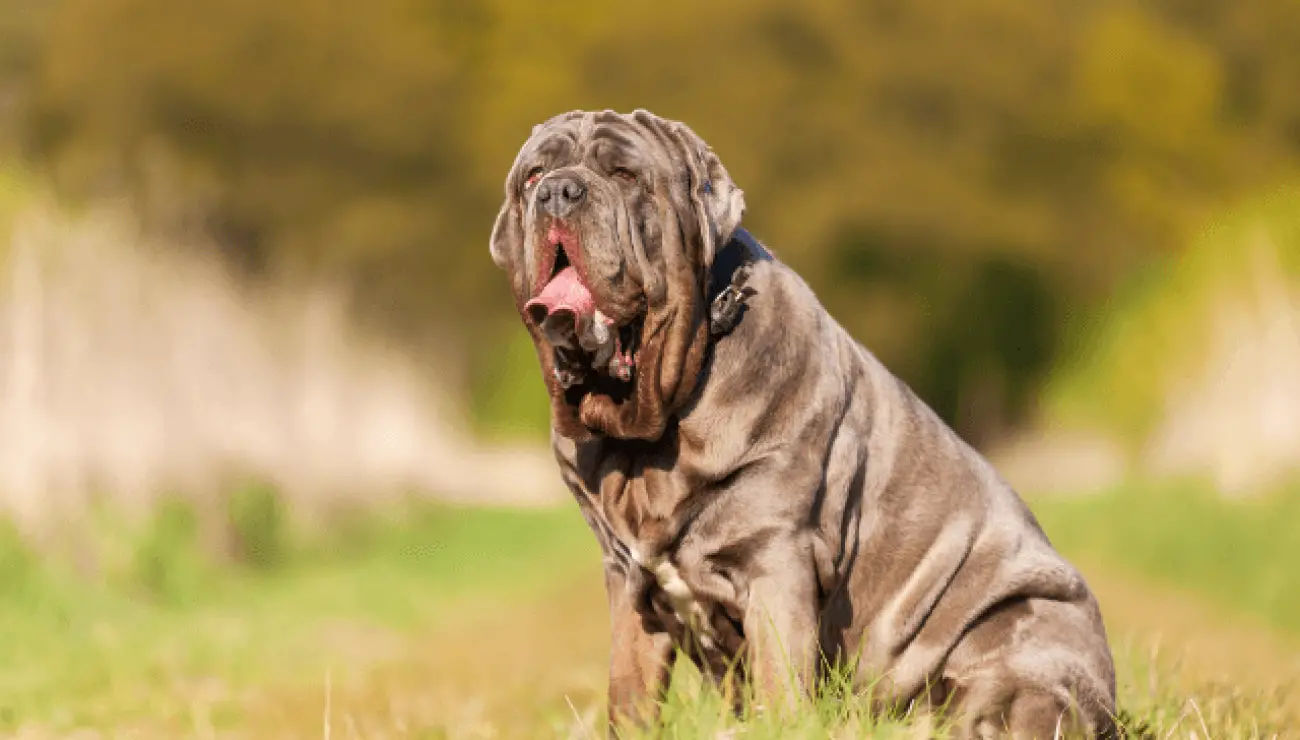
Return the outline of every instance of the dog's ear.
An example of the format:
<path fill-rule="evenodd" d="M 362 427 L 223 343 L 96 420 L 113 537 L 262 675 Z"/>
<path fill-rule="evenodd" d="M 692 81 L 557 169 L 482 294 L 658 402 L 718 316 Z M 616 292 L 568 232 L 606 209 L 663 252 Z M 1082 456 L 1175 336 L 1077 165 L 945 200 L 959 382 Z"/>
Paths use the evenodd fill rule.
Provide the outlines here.
<path fill-rule="evenodd" d="M 688 135 L 698 143 L 701 168 L 707 178 L 697 189 L 713 229 L 713 247 L 706 260 L 711 266 L 713 254 L 728 242 L 741 223 L 745 210 L 744 193 L 733 181 L 719 158 L 708 145 L 682 123 Z"/>
<path fill-rule="evenodd" d="M 606 396 L 589 395 L 582 401 L 581 418 L 590 427 L 624 439 L 659 439 L 671 415 L 688 402 L 700 382 L 708 354 L 708 332 L 707 277 L 716 253 L 738 227 L 744 211 L 743 193 L 735 185 L 718 158 L 694 132 L 684 125 L 638 109 L 631 117 L 663 149 L 656 155 L 667 158 L 654 199 L 662 220 L 659 237 L 661 257 L 653 264 L 663 288 L 662 296 L 653 296 L 647 287 L 646 328 L 638 355 L 636 381 L 632 397 L 617 405 Z"/>
<path fill-rule="evenodd" d="M 490 235 L 489 244 L 491 258 L 498 268 L 507 270 L 512 256 L 519 253 L 523 245 L 523 227 L 521 215 L 519 212 L 517 191 L 514 184 L 520 155 L 517 155 L 506 177 L 503 189 L 503 201 Z"/>
<path fill-rule="evenodd" d="M 494 224 L 490 238 L 490 250 L 491 258 L 498 268 L 507 269 L 511 258 L 521 252 L 523 247 L 523 226 L 515 196 L 511 190 L 511 179 L 507 178 L 505 197 Z"/>
<path fill-rule="evenodd" d="M 675 142 L 690 175 L 689 196 L 696 209 L 703 239 L 703 253 L 700 257 L 704 267 L 712 266 L 713 257 L 731 238 L 743 219 L 745 208 L 744 193 L 733 181 L 720 159 L 706 142 L 684 123 L 659 120 Z M 638 110 L 638 115 L 653 115 Z"/>

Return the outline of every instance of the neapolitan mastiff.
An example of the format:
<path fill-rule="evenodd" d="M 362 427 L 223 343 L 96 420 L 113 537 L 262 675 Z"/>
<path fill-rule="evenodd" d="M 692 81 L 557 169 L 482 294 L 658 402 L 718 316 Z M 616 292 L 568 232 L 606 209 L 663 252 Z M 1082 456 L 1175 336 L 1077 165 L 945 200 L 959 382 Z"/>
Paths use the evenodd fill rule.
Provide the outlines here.
<path fill-rule="evenodd" d="M 688 126 L 650 114 L 574 111 L 536 126 L 514 162 L 491 238 L 491 258 L 507 272 L 518 311 L 533 339 L 551 398 L 553 447 L 563 476 L 603 549 L 612 628 L 609 694 L 611 721 L 650 719 L 678 647 L 713 677 L 739 665 L 764 702 L 794 702 L 830 663 L 853 662 L 881 705 L 946 706 L 965 735 L 1053 736 L 1060 729 L 1103 734 L 1113 732 L 1114 671 L 1099 607 L 1080 574 L 1054 551 L 1029 509 L 988 463 L 831 318 L 805 283 L 740 227 L 744 198 L 713 151 Z"/>

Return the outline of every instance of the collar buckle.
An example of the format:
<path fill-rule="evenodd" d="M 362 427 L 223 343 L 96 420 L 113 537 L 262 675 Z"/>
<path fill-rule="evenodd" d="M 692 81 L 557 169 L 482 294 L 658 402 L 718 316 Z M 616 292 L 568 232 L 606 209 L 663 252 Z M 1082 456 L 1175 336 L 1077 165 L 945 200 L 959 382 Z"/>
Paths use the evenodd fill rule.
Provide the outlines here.
<path fill-rule="evenodd" d="M 739 322 L 744 313 L 746 299 L 758 291 L 745 285 L 750 275 L 750 265 L 747 261 L 736 269 L 729 284 L 714 298 L 710 305 L 709 315 L 710 321 L 710 333 L 715 339 L 729 334 Z"/>
<path fill-rule="evenodd" d="M 715 340 L 730 333 L 739 323 L 745 311 L 747 299 L 758 291 L 746 285 L 750 276 L 751 268 L 755 262 L 772 260 L 772 255 L 744 229 L 737 229 L 728 242 L 716 255 L 709 276 L 709 333 Z"/>

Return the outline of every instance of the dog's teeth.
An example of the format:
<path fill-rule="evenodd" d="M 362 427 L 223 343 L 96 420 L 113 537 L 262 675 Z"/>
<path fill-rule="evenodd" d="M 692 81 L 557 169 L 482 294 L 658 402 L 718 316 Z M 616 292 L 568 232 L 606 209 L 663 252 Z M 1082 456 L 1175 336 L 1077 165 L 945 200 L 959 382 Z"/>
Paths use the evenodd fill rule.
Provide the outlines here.
<path fill-rule="evenodd" d="M 563 389 L 567 389 L 576 385 L 582 380 L 582 376 L 577 373 L 557 367 L 553 369 L 553 376 Z"/>
<path fill-rule="evenodd" d="M 596 318 L 592 323 L 589 332 L 594 345 L 592 349 L 604 346 L 610 342 L 611 338 L 611 332 L 609 326 L 601 317 L 598 312 Z"/>
<path fill-rule="evenodd" d="M 622 354 L 618 354 L 610 361 L 610 369 L 611 375 L 624 382 L 631 380 L 633 369 L 629 363 L 626 356 Z"/>
<path fill-rule="evenodd" d="M 614 336 L 615 332 L 611 330 L 611 320 L 597 309 L 591 320 L 587 322 L 583 332 L 578 338 L 579 343 L 585 351 L 599 355 L 607 347 L 612 345 L 615 340 Z"/>

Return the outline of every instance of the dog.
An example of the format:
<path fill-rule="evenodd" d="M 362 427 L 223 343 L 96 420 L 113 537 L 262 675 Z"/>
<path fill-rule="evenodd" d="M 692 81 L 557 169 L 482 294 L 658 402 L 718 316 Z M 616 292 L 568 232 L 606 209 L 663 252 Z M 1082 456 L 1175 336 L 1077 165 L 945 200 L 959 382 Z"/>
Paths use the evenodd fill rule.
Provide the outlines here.
<path fill-rule="evenodd" d="M 550 398 L 553 448 L 560 472 L 602 548 L 612 630 L 608 700 L 611 728 L 652 721 L 676 656 L 686 655 L 717 681 L 751 681 L 760 707 L 797 706 L 829 666 L 850 666 L 879 709 L 904 706 L 944 709 L 962 736 L 1053 737 L 1062 732 L 1106 737 L 1116 731 L 1114 667 L 1099 606 L 1081 575 L 1053 549 L 1028 507 L 988 463 L 827 313 L 806 283 L 741 226 L 746 201 L 715 152 L 687 126 L 639 109 L 627 115 L 608 110 L 567 112 L 535 127 L 513 163 L 490 239 L 491 258 L 508 276 L 516 308 L 535 345 Z"/>

